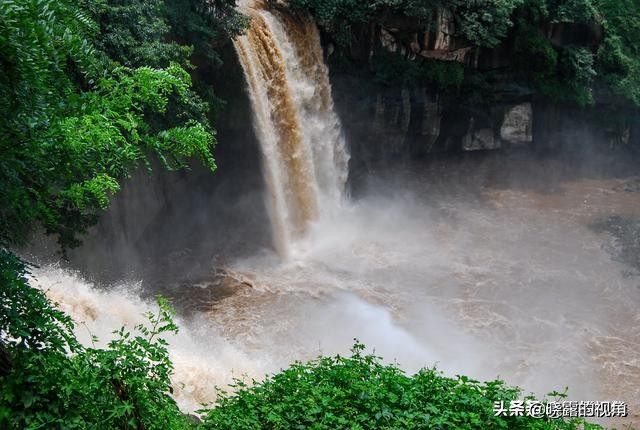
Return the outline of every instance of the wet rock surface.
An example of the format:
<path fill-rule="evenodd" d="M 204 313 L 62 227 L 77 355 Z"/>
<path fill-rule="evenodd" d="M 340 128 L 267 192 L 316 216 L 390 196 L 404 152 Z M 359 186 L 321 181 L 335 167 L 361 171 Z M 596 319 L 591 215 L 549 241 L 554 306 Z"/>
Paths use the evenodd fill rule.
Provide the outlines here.
<path fill-rule="evenodd" d="M 632 267 L 626 274 L 630 276 L 640 276 L 640 216 L 634 217 L 611 216 L 600 220 L 592 225 L 594 231 L 607 233 L 610 235 L 610 239 L 603 247 L 612 255 L 615 260 L 622 262 Z"/>
<path fill-rule="evenodd" d="M 615 215 L 601 218 L 594 222 L 591 226 L 593 230 L 599 233 L 605 233 L 609 235 L 609 241 L 603 246 L 612 256 L 615 260 L 627 264 L 631 268 L 626 274 L 630 276 L 640 276 L 640 214 L 636 215 Z M 640 178 L 631 178 L 626 180 L 613 189 L 617 192 L 623 192 L 636 194 L 640 194 Z"/>
<path fill-rule="evenodd" d="M 208 312 L 219 302 L 241 292 L 243 290 L 253 288 L 252 283 L 241 276 L 230 271 L 222 269 L 212 271 L 211 275 L 202 277 L 198 279 L 186 279 L 176 283 L 161 283 L 155 284 L 154 295 L 161 295 L 168 298 L 176 309 L 182 315 L 187 315 L 199 312 Z"/>
<path fill-rule="evenodd" d="M 533 141 L 532 129 L 533 115 L 532 107 L 530 103 L 522 103 L 509 108 L 505 113 L 503 122 L 500 129 L 500 135 L 503 140 L 515 144 L 527 144 Z"/>

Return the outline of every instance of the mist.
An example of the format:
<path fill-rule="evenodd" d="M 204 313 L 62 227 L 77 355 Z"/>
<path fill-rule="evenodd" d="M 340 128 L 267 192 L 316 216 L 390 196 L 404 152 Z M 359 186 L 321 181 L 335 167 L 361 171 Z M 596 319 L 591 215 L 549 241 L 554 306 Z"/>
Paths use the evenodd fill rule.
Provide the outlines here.
<path fill-rule="evenodd" d="M 228 293 L 181 317 L 182 334 L 169 340 L 176 365 L 176 396 L 184 410 L 194 410 L 200 402 L 215 401 L 214 386 L 230 384 L 233 376 L 255 378 L 287 366 L 294 360 L 307 360 L 321 354 L 347 354 L 355 338 L 389 362 L 396 362 L 408 372 L 435 365 L 447 375 L 464 374 L 480 379 L 501 378 L 539 396 L 568 387 L 570 399 L 617 398 L 636 406 L 640 397 L 638 344 L 640 327 L 636 306 L 640 297 L 636 276 L 629 276 L 629 266 L 612 258 L 609 235 L 592 229 L 594 220 L 610 214 L 640 214 L 640 196 L 623 190 L 638 178 L 629 177 L 619 162 L 602 161 L 597 174 L 583 175 L 580 168 L 553 157 L 541 160 L 519 155 L 515 160 L 510 157 L 452 159 L 374 171 L 352 188 L 352 199 L 311 226 L 308 235 L 293 245 L 290 258 L 283 260 L 271 246 L 231 260 L 223 269 L 238 282 Z M 143 312 L 154 307 L 148 299 L 157 289 L 148 281 L 100 289 L 80 276 L 56 265 L 43 267 L 35 273 L 39 284 L 79 322 L 78 335 L 86 340 L 88 331 L 106 340 L 112 330 L 139 322 Z M 463 174 L 471 166 L 481 166 L 474 180 Z M 562 165 L 576 174 L 550 176 Z M 535 176 L 521 166 L 536 161 Z M 190 294 L 193 288 L 173 291 L 173 295 Z M 432 180 L 445 165 L 447 174 Z"/>

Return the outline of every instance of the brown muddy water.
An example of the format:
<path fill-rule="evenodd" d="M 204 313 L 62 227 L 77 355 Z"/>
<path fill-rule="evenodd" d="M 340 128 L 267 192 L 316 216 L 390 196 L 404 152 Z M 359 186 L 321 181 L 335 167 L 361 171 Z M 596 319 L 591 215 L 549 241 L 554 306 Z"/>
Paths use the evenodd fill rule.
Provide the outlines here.
<path fill-rule="evenodd" d="M 636 160 L 611 156 L 573 157 L 516 155 L 478 155 L 374 168 L 353 180 L 352 195 L 338 210 L 314 223 L 306 235 L 291 244 L 289 259 L 284 260 L 272 249 L 235 261 L 209 279 L 163 289 L 180 304 L 182 332 L 169 340 L 175 365 L 176 398 L 185 412 L 196 409 L 199 403 L 215 400 L 214 385 L 226 385 L 234 377 L 257 377 L 319 354 L 347 353 L 355 337 L 389 361 L 396 361 L 409 372 L 435 364 L 447 374 L 464 374 L 483 379 L 499 377 L 539 395 L 569 387 L 570 400 L 623 400 L 629 405 L 630 417 L 605 424 L 640 423 L 640 180 Z M 152 308 L 142 282 L 98 289 L 79 275 L 54 264 L 35 270 L 36 282 L 81 324 L 77 334 L 88 342 L 89 331 L 106 341 L 114 328 L 139 322 L 144 311 Z"/>

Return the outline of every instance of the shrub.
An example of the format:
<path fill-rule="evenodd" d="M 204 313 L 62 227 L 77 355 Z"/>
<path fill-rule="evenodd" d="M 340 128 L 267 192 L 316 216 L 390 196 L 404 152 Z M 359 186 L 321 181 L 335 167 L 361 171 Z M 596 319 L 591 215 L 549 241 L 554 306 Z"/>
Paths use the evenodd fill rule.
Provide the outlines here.
<path fill-rule="evenodd" d="M 205 413 L 203 428 L 208 429 L 400 429 L 557 429 L 601 428 L 577 419 L 566 421 L 559 419 L 540 419 L 523 416 L 495 416 L 493 409 L 494 401 L 517 399 L 521 393 L 519 389 L 509 387 L 499 380 L 483 383 L 464 376 L 446 377 L 435 369 L 424 369 L 410 377 L 395 365 L 382 363 L 380 357 L 364 354 L 364 345 L 355 343 L 351 357 L 321 357 L 308 363 L 298 363 L 260 382 L 253 381 L 251 386 L 238 379 L 234 386 L 235 394 L 221 393 L 215 407 Z"/>
<path fill-rule="evenodd" d="M 0 428 L 13 429 L 188 429 L 189 422 L 180 412 L 172 397 L 169 378 L 173 369 L 166 347 L 166 342 L 159 335 L 178 331 L 172 320 L 173 312 L 166 301 L 160 297 L 158 314 L 148 313 L 149 325 L 138 325 L 132 333 L 122 328 L 116 332 L 116 337 L 104 349 L 84 347 L 73 336 L 73 323 L 69 317 L 56 309 L 43 292 L 30 286 L 27 280 L 28 270 L 24 263 L 7 251 L 0 250 L 0 369 Z"/>

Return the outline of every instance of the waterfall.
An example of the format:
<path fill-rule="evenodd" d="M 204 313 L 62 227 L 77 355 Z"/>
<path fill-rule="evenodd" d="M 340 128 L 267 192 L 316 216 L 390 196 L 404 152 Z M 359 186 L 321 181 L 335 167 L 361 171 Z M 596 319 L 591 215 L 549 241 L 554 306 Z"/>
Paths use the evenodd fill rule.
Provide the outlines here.
<path fill-rule="evenodd" d="M 267 205 L 272 226 L 275 245 L 281 256 L 286 257 L 289 253 L 291 243 L 305 233 L 312 222 L 334 210 L 342 200 L 348 173 L 348 156 L 339 121 L 334 111 L 327 68 L 324 63 L 318 30 L 309 16 L 267 10 L 260 1 L 242 4 L 243 11 L 251 17 L 251 24 L 245 35 L 238 37 L 234 43 L 245 77 L 253 111 L 254 126 L 262 151 L 264 176 L 268 191 Z"/>

